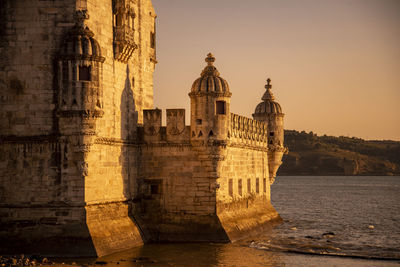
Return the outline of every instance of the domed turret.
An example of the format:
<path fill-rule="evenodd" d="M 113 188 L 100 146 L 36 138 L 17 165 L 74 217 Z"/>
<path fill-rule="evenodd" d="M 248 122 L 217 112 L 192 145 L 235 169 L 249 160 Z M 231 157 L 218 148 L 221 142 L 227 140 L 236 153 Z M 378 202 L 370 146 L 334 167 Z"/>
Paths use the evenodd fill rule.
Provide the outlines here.
<path fill-rule="evenodd" d="M 76 25 L 66 34 L 57 59 L 58 63 L 58 84 L 59 88 L 58 111 L 59 116 L 81 115 L 99 117 L 103 115 L 102 107 L 103 107 L 101 82 L 102 64 L 105 59 L 101 54 L 101 50 L 99 44 L 94 38 L 94 33 L 85 25 L 84 21 L 89 18 L 86 10 L 81 10 L 76 12 Z"/>
<path fill-rule="evenodd" d="M 205 140 L 209 139 L 224 140 L 227 138 L 230 120 L 230 111 L 229 107 L 231 94 L 229 90 L 229 86 L 226 80 L 221 77 L 217 69 L 213 64 L 215 60 L 214 56 L 210 52 L 205 60 L 208 64 L 201 73 L 201 77 L 195 80 L 189 94 L 191 101 L 191 140 Z"/>
<path fill-rule="evenodd" d="M 207 65 L 202 72 L 200 78 L 196 79 L 192 86 L 191 92 L 210 92 L 225 93 L 229 93 L 229 86 L 226 80 L 221 77 L 218 71 L 214 65 L 213 67 L 213 62 L 215 62 L 215 59 L 211 53 L 209 53 L 206 59 Z"/>
<path fill-rule="evenodd" d="M 259 103 L 256 107 L 254 115 L 252 114 L 254 119 L 263 122 L 267 124 L 268 140 L 268 146 L 269 150 L 268 152 L 270 180 L 271 184 L 272 184 L 276 175 L 277 171 L 279 167 L 282 163 L 282 159 L 283 153 L 287 150 L 284 146 L 284 132 L 283 119 L 284 115 L 282 111 L 281 107 L 279 103 L 275 102 L 275 98 L 271 90 L 272 86 L 271 81 L 268 77 L 265 87 L 266 91 L 262 98 L 263 102 Z"/>
<path fill-rule="evenodd" d="M 101 56 L 101 50 L 99 45 L 97 41 L 93 38 L 94 34 L 89 28 L 82 25 L 77 24 L 68 34 L 65 39 L 62 47 L 60 51 L 61 57 L 66 58 L 73 58 L 81 60 L 88 60 L 95 61 L 104 62 L 105 58 Z"/>
<path fill-rule="evenodd" d="M 258 115 L 262 116 L 266 114 L 282 114 L 282 110 L 280 104 L 274 101 L 275 99 L 273 94 L 271 90 L 272 86 L 270 83 L 272 81 L 269 79 L 267 79 L 267 85 L 265 85 L 266 91 L 263 96 L 262 98 L 263 102 L 259 103 L 257 106 L 253 115 Z"/>

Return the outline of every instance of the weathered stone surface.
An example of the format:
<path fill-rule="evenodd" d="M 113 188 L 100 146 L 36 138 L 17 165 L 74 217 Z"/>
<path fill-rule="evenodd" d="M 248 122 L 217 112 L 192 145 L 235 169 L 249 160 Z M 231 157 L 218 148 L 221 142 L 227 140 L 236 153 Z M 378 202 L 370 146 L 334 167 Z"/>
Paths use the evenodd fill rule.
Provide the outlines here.
<path fill-rule="evenodd" d="M 155 13 L 150 0 L 117 0 L 17 1 L 7 0 L 0 3 L 2 17 L 0 43 L 0 251 L 61 255 L 99 256 L 140 245 L 147 241 L 201 241 L 227 242 L 239 239 L 269 227 L 272 222 L 279 221 L 279 216 L 270 203 L 270 181 L 280 164 L 281 156 L 270 143 L 284 140 L 269 137 L 271 130 L 267 124 L 230 113 L 230 93 L 227 81 L 222 78 L 214 65 L 215 58 L 210 54 L 206 58 L 207 65 L 189 92 L 191 104 L 189 127 L 185 125 L 185 109 L 167 109 L 167 126 L 162 125 L 162 110 L 153 109 L 153 73 L 156 62 L 155 39 Z M 283 132 L 282 115 L 272 127 L 278 133 Z"/>

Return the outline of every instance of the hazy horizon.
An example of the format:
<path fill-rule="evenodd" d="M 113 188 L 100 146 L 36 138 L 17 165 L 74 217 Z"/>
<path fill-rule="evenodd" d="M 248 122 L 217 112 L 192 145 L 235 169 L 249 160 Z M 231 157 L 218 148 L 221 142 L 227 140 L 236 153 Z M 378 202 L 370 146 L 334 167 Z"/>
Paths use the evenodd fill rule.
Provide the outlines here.
<path fill-rule="evenodd" d="M 208 52 L 212 52 L 216 59 L 215 65 L 229 84 L 232 93 L 231 112 L 251 117 L 265 90 L 264 86 L 268 77 L 272 80 L 272 90 L 285 115 L 285 129 L 312 131 L 319 135 L 347 136 L 373 140 L 400 140 L 400 0 L 306 0 L 302 1 L 254 0 L 245 2 L 237 0 L 199 1 L 177 0 L 153 0 L 157 18 L 157 64 L 154 79 L 154 106 L 164 110 L 168 108 L 186 108 L 186 117 L 190 116 L 189 93 L 192 84 L 205 66 L 204 58 Z"/>

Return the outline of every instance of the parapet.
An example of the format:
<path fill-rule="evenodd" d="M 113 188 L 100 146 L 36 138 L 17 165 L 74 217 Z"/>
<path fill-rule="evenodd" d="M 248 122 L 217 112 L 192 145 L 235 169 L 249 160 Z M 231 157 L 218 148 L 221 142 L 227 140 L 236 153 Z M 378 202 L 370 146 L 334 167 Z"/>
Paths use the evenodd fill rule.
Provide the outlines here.
<path fill-rule="evenodd" d="M 143 141 L 150 143 L 168 142 L 173 143 L 185 142 L 189 142 L 189 137 L 190 127 L 185 125 L 185 109 L 167 109 L 166 112 L 166 126 L 162 126 L 162 110 L 158 109 L 151 109 L 147 110 L 143 110 Z"/>
<path fill-rule="evenodd" d="M 268 150 L 268 142 L 267 125 L 266 123 L 251 119 L 246 117 L 231 113 L 230 137 L 230 141 L 231 145 L 238 146 L 248 146 Z"/>

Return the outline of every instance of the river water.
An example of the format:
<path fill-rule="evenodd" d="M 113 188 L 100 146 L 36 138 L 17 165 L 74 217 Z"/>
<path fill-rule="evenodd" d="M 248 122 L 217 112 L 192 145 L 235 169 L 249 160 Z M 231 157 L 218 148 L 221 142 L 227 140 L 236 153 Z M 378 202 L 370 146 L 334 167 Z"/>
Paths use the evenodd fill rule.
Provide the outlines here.
<path fill-rule="evenodd" d="M 289 177 L 278 177 L 271 189 L 272 195 L 272 202 L 285 222 L 274 228 L 271 232 L 253 239 L 230 244 L 152 244 L 130 250 L 91 261 L 91 265 L 96 261 L 112 266 L 352 266 L 400 266 L 400 177 L 362 177 L 358 176 L 340 177 L 318 177 L 293 176 Z"/>

